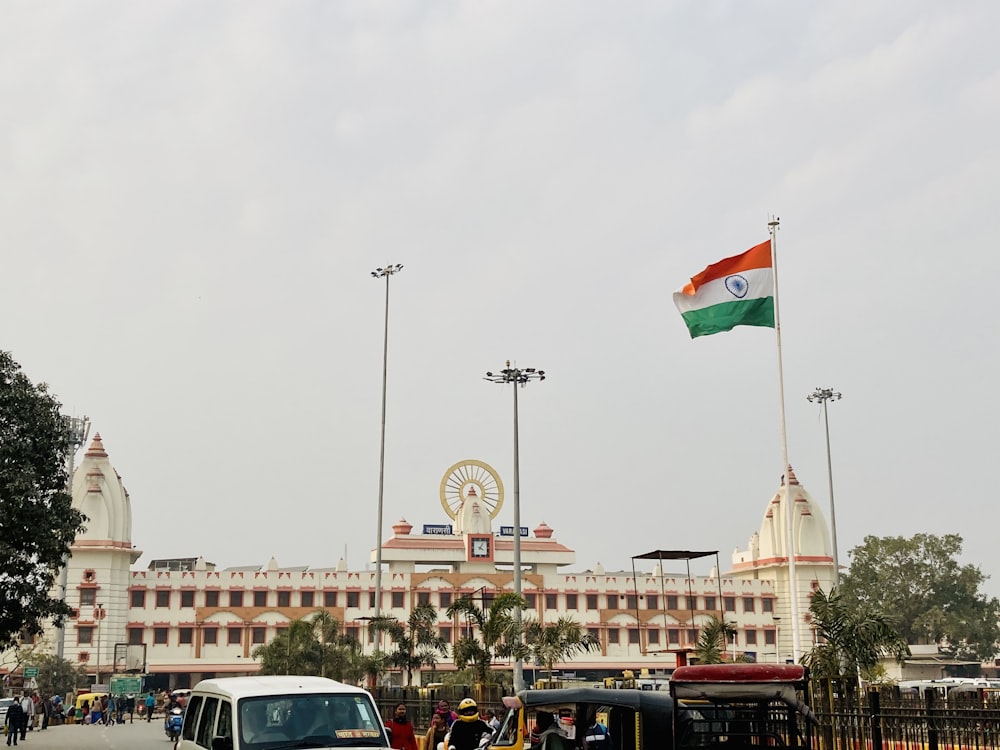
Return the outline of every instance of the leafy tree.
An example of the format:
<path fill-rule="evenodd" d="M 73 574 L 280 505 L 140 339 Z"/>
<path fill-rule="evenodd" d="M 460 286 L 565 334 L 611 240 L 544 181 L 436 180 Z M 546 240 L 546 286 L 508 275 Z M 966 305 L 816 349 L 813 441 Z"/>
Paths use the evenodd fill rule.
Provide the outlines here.
<path fill-rule="evenodd" d="M 816 629 L 819 644 L 803 656 L 803 661 L 815 677 L 837 678 L 846 677 L 848 686 L 855 686 L 857 677 L 877 681 L 881 672 L 880 660 L 887 655 L 900 660 L 911 653 L 906 640 L 895 627 L 891 618 L 881 613 L 873 612 L 867 605 L 849 602 L 839 590 L 835 590 L 828 594 L 819 588 L 812 596 L 810 607 L 812 622 Z"/>
<path fill-rule="evenodd" d="M 374 631 L 387 633 L 397 649 L 389 654 L 389 663 L 403 670 L 406 674 L 406 686 L 412 684 L 412 670 L 436 664 L 438 657 L 447 655 L 447 644 L 437 631 L 437 609 L 429 603 L 420 603 L 413 608 L 406 622 L 402 623 L 394 617 L 384 615 L 370 619 L 369 627 Z"/>
<path fill-rule="evenodd" d="M 870 611 L 893 617 L 905 642 L 916 644 L 935 644 L 959 658 L 986 659 L 995 655 L 1000 634 L 1000 602 L 980 592 L 980 588 L 988 578 L 975 565 L 960 565 L 956 558 L 962 553 L 962 537 L 956 534 L 943 535 L 917 534 L 911 538 L 866 536 L 862 545 L 852 549 L 850 569 L 843 579 L 841 588 L 845 602 L 850 605 L 865 605 Z"/>
<path fill-rule="evenodd" d="M 534 619 L 525 623 L 525 640 L 531 655 L 536 663 L 545 667 L 551 680 L 555 663 L 567 661 L 577 654 L 599 649 L 600 643 L 598 639 L 586 630 L 574 619 L 567 617 L 561 617 L 553 623 L 543 624 Z"/>
<path fill-rule="evenodd" d="M 496 658 L 525 657 L 528 649 L 520 642 L 523 630 L 514 618 L 514 609 L 525 607 L 526 603 L 523 597 L 511 592 L 504 592 L 497 595 L 486 609 L 481 608 L 470 598 L 464 597 L 455 601 L 447 610 L 448 617 L 463 616 L 475 625 L 479 635 L 478 640 L 474 633 L 457 638 L 452 650 L 455 664 L 460 670 L 472 665 L 478 684 L 485 684 L 492 660 Z"/>
<path fill-rule="evenodd" d="M 360 647 L 355 638 L 342 633 L 339 621 L 324 610 L 318 610 L 311 619 L 301 619 L 290 622 L 288 627 L 267 644 L 256 647 L 251 656 L 261 663 L 261 674 L 271 675 L 278 674 L 317 675 L 339 680 L 355 680 L 363 674 L 360 658 Z"/>
<path fill-rule="evenodd" d="M 716 616 L 711 616 L 702 627 L 698 641 L 692 654 L 700 664 L 717 664 L 725 662 L 728 651 L 728 645 L 735 633 L 734 628 Z"/>
<path fill-rule="evenodd" d="M 0 577 L 0 648 L 13 646 L 21 633 L 38 634 L 49 618 L 59 626 L 72 610 L 65 602 L 50 595 L 57 575 L 76 535 L 83 529 L 84 516 L 71 506 L 71 497 L 66 491 L 66 460 L 71 449 L 71 441 L 60 411 L 60 404 L 49 394 L 46 384 L 34 386 L 8 352 L 0 352 L 0 531 L 0 558 L 5 562 Z"/>
<path fill-rule="evenodd" d="M 63 695 L 88 686 L 88 678 L 85 667 L 65 659 L 60 659 L 57 655 L 35 652 L 26 658 L 25 665 L 37 667 L 39 671 L 37 679 L 38 692 L 42 695 Z"/>

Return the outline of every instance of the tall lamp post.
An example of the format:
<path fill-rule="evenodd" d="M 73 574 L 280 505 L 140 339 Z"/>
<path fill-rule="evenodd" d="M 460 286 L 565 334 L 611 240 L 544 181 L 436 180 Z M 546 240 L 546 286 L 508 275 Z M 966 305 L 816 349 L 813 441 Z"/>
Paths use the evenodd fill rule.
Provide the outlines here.
<path fill-rule="evenodd" d="M 70 443 L 67 459 L 67 492 L 70 496 L 72 502 L 72 488 L 75 458 L 76 453 L 85 442 L 89 434 L 90 422 L 88 416 L 78 417 L 62 416 L 69 437 Z M 68 578 L 68 554 L 63 559 L 62 568 L 60 572 L 59 585 L 60 600 L 65 603 Z M 57 657 L 61 662 L 64 657 L 65 637 L 65 622 L 59 628 L 57 640 Z"/>
<path fill-rule="evenodd" d="M 371 273 L 372 278 L 385 278 L 385 305 L 383 351 L 383 367 L 381 413 L 381 425 L 377 514 L 377 537 L 375 583 L 375 615 L 380 616 L 382 592 L 381 580 L 382 568 L 382 543 L 385 437 L 386 412 L 387 368 L 388 326 L 389 304 L 389 278 L 403 269 L 402 264 L 390 264 L 385 267 L 377 269 Z"/>
<path fill-rule="evenodd" d="M 103 617 L 103 603 L 96 604 L 97 610 L 97 622 L 96 631 L 97 645 L 96 668 L 96 684 L 100 684 L 101 672 L 101 666 L 100 662 L 101 650 L 100 627 L 101 621 Z"/>
<path fill-rule="evenodd" d="M 831 389 L 818 388 L 806 398 L 811 402 L 818 402 L 822 405 L 824 417 L 830 503 L 830 511 L 834 569 L 834 586 L 838 589 L 840 580 L 838 546 L 836 525 L 830 439 L 827 402 L 831 400 L 838 400 L 842 398 L 842 394 Z"/>
<path fill-rule="evenodd" d="M 519 473 L 518 386 L 524 387 L 531 380 L 545 380 L 545 371 L 532 368 L 512 368 L 508 359 L 505 368 L 498 373 L 487 372 L 484 379 L 494 383 L 513 383 L 514 427 L 513 465 L 514 533 L 513 558 L 513 574 L 514 592 L 519 598 L 522 592 L 520 507 L 519 496 Z M 522 657 L 519 652 L 514 663 L 513 679 L 515 692 L 524 689 Z M 521 631 L 522 613 L 519 605 L 514 611 L 518 642 L 522 643 L 523 635 Z"/>

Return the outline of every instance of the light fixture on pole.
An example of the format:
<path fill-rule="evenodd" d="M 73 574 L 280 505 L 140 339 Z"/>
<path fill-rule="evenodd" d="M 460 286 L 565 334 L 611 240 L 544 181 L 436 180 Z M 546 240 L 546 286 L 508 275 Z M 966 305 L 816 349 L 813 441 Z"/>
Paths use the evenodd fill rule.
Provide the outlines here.
<path fill-rule="evenodd" d="M 100 684 L 101 674 L 100 656 L 101 656 L 100 624 L 103 617 L 103 603 L 96 604 L 97 609 L 96 616 L 96 636 L 97 640 L 96 661 L 96 684 Z"/>
<path fill-rule="evenodd" d="M 518 425 L 518 386 L 524 387 L 531 380 L 543 381 L 546 376 L 544 371 L 533 368 L 512 368 L 508 359 L 505 369 L 497 373 L 487 372 L 484 379 L 494 383 L 513 383 L 514 424 L 513 483 L 514 513 L 513 576 L 514 592 L 519 598 L 522 594 L 520 505 L 519 498 L 519 448 Z M 513 678 L 515 691 L 524 690 L 522 658 L 519 653 L 514 662 Z M 524 639 L 521 632 L 522 616 L 520 605 L 514 611 L 519 643 Z"/>
<path fill-rule="evenodd" d="M 771 616 L 775 626 L 775 641 L 776 659 L 776 663 L 781 663 L 780 642 L 780 628 L 781 616 Z"/>
<path fill-rule="evenodd" d="M 63 420 L 70 442 L 67 459 L 67 486 L 66 490 L 72 502 L 72 488 L 75 460 L 75 456 L 80 447 L 86 442 L 91 424 L 89 417 L 72 417 L 63 415 Z M 68 555 L 63 558 L 59 581 L 60 600 L 65 603 L 68 579 Z M 57 645 L 57 657 L 60 662 L 64 658 L 65 636 L 65 622 L 58 628 Z"/>
<path fill-rule="evenodd" d="M 382 540 L 385 442 L 387 374 L 388 321 L 389 309 L 389 278 L 403 269 L 402 264 L 390 264 L 385 267 L 377 269 L 370 274 L 374 278 L 385 278 L 385 305 L 383 351 L 383 367 L 381 413 L 381 427 L 377 511 L 377 537 L 375 583 L 375 615 L 380 616 L 382 593 L 381 583 L 382 565 Z"/>
<path fill-rule="evenodd" d="M 842 399 L 842 394 L 831 389 L 817 388 L 813 393 L 807 396 L 807 400 L 811 402 L 818 402 L 822 405 L 825 425 L 826 448 L 830 503 L 830 512 L 834 570 L 834 586 L 839 589 L 840 573 L 836 525 L 830 440 L 827 401 Z"/>

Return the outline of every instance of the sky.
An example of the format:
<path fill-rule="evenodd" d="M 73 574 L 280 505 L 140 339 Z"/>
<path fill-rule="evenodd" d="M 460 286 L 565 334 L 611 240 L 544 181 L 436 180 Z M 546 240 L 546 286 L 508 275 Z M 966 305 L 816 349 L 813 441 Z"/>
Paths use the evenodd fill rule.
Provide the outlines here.
<path fill-rule="evenodd" d="M 988 574 L 987 594 L 1000 595 L 994 463 L 1000 440 L 998 317 L 988 289 L 1000 279 L 1000 57 L 995 49 L 1000 7 L 996 2 L 564 2 L 22 2 L 3 3 L 0 44 L 0 341 L 34 381 L 48 383 L 68 414 L 88 415 L 131 495 L 138 568 L 155 558 L 203 556 L 221 566 L 256 564 L 365 567 L 376 544 L 386 284 L 369 273 L 392 262 L 405 266 L 390 282 L 383 508 L 385 538 L 401 516 L 417 526 L 447 522 L 438 499 L 441 477 L 456 462 L 476 458 L 496 468 L 508 493 L 495 525 L 513 523 L 513 388 L 482 379 L 508 361 L 548 373 L 518 392 L 521 524 L 548 523 L 584 568 L 631 569 L 631 557 L 655 549 L 718 549 L 724 566 L 757 528 L 783 471 L 775 331 L 750 327 L 691 340 L 670 296 L 705 266 L 766 240 L 768 220 L 780 217 L 777 248 L 788 459 L 823 513 L 830 508 L 822 411 L 805 397 L 820 385 L 844 394 L 828 411 L 841 563 L 866 535 L 960 534 L 965 562 Z"/>

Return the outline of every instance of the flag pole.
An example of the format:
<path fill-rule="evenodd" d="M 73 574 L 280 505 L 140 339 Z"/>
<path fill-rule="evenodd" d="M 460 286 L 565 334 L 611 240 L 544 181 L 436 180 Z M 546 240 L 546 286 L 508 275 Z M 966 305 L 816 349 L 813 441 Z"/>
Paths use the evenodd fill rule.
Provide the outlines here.
<path fill-rule="evenodd" d="M 768 223 L 771 242 L 771 250 L 773 273 L 775 328 L 778 372 L 780 431 L 783 465 L 784 510 L 783 514 L 786 532 L 786 552 L 789 564 L 789 587 L 792 627 L 792 653 L 794 662 L 798 663 L 801 655 L 800 648 L 800 630 L 799 593 L 795 559 L 793 522 L 794 518 L 789 469 L 784 393 L 780 314 L 778 287 L 778 272 L 776 236 L 781 221 L 776 217 Z"/>

